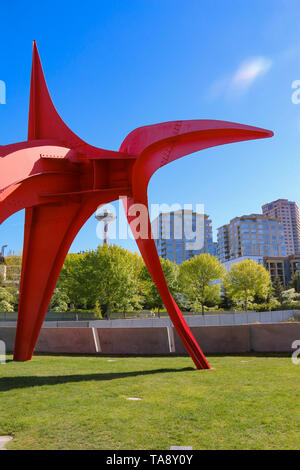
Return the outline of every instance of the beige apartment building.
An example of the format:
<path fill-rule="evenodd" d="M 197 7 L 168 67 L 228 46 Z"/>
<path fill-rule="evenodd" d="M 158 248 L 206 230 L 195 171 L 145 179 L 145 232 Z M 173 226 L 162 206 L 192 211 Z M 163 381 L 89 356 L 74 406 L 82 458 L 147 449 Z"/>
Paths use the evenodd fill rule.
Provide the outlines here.
<path fill-rule="evenodd" d="M 217 255 L 221 263 L 238 258 L 245 257 L 285 257 L 287 253 L 284 240 L 283 227 L 280 219 L 268 217 L 260 214 L 250 214 L 232 219 L 229 224 L 223 226 L 218 228 L 217 241 Z"/>
<path fill-rule="evenodd" d="M 270 203 L 262 205 L 262 211 L 265 216 L 276 218 L 280 219 L 283 226 L 284 239 L 287 251 L 287 255 L 300 254 L 300 222 L 299 211 L 298 206 L 296 202 L 289 201 L 286 199 L 279 199 Z"/>
<path fill-rule="evenodd" d="M 300 272 L 300 255 L 290 255 L 286 257 L 264 257 L 264 265 L 270 273 L 272 282 L 274 282 L 275 278 L 278 277 L 283 285 L 288 286 L 291 280 L 295 274 Z"/>

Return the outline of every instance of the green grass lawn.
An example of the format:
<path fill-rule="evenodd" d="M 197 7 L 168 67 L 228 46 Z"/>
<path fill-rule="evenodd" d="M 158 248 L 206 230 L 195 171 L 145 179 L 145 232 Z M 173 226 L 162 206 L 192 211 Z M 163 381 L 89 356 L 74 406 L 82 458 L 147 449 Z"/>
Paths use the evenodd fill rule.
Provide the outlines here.
<path fill-rule="evenodd" d="M 58 355 L 36 355 L 31 362 L 13 362 L 10 355 L 7 364 L 0 364 L 0 435 L 10 434 L 15 438 L 7 445 L 7 449 L 92 449 L 167 450 L 172 445 L 192 446 L 194 450 L 206 449 L 300 449 L 300 367 L 292 364 L 290 357 L 282 355 L 265 357 L 261 355 L 227 356 L 211 356 L 208 361 L 215 370 L 207 371 L 194 371 L 192 361 L 187 357 L 110 357 Z M 127 401 L 126 397 L 139 397 L 141 401 Z"/>

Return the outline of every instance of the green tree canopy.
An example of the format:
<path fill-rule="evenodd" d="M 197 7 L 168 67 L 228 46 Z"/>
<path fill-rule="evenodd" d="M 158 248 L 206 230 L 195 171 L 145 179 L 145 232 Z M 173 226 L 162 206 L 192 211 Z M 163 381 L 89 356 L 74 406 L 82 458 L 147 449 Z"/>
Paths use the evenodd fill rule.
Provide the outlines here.
<path fill-rule="evenodd" d="M 18 298 L 18 291 L 13 287 L 7 287 L 3 285 L 3 286 L 0 287 L 0 311 L 7 312 L 13 312 L 16 308 L 17 310 Z"/>
<path fill-rule="evenodd" d="M 298 272 L 296 272 L 293 276 L 291 282 L 290 281 L 290 286 L 295 289 L 295 292 L 300 293 L 300 273 Z"/>
<path fill-rule="evenodd" d="M 179 283 L 181 292 L 188 307 L 197 310 L 200 305 L 203 315 L 204 313 L 204 306 L 211 304 L 212 305 L 218 304 L 220 300 L 221 290 L 221 283 L 216 281 L 222 280 L 226 272 L 224 268 L 216 257 L 209 254 L 200 254 L 200 255 L 184 262 L 180 268 Z"/>
<path fill-rule="evenodd" d="M 70 302 L 69 298 L 67 294 L 62 288 L 56 287 L 53 294 L 50 304 L 49 310 L 59 312 L 64 312 L 68 310 L 68 303 Z"/>
<path fill-rule="evenodd" d="M 232 265 L 224 280 L 224 283 L 227 294 L 236 302 L 241 302 L 246 311 L 249 303 L 249 302 L 253 301 L 254 297 L 265 299 L 269 296 L 271 288 L 271 282 L 270 273 L 261 265 L 250 259 L 247 259 L 243 261 Z"/>
<path fill-rule="evenodd" d="M 59 280 L 58 285 L 67 295 L 71 303 L 77 308 L 87 308 L 94 309 L 97 301 L 101 307 L 101 310 L 108 315 L 110 311 L 125 310 L 139 307 L 140 301 L 138 275 L 141 265 L 141 260 L 140 256 L 122 248 L 116 245 L 104 245 L 98 247 L 96 251 L 91 250 L 81 254 L 69 254 L 66 259 Z"/>
<path fill-rule="evenodd" d="M 149 273 L 147 268 L 143 262 L 142 264 L 139 276 L 140 280 L 140 286 L 144 300 L 144 304 L 146 308 L 157 308 L 158 312 L 164 305 L 160 295 Z M 167 259 L 160 258 L 161 265 L 170 291 L 174 298 L 176 298 L 178 294 L 178 282 L 179 266 Z"/>
<path fill-rule="evenodd" d="M 5 258 L 5 263 L 7 267 L 6 272 L 6 279 L 10 281 L 14 281 L 18 282 L 20 279 L 21 274 L 22 256 L 20 255 L 10 255 Z"/>
<path fill-rule="evenodd" d="M 278 276 L 275 277 L 273 284 L 273 289 L 274 297 L 279 301 L 280 305 L 282 305 L 284 300 L 283 294 L 284 290 L 284 288 Z"/>

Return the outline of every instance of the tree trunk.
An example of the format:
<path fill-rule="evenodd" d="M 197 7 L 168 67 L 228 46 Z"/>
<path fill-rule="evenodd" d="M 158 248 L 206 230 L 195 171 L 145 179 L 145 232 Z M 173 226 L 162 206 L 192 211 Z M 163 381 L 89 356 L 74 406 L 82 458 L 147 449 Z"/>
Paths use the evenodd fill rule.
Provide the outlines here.
<path fill-rule="evenodd" d="M 110 319 L 110 306 L 108 303 L 106 311 L 106 316 L 109 321 Z"/>

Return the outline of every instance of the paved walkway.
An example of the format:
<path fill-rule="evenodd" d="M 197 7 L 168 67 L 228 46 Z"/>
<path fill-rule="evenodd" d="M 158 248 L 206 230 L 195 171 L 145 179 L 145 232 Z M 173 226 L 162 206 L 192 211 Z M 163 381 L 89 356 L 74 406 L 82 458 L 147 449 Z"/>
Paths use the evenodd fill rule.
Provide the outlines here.
<path fill-rule="evenodd" d="M 6 444 L 13 439 L 11 436 L 0 436 L 0 450 L 8 450 L 5 447 Z"/>

